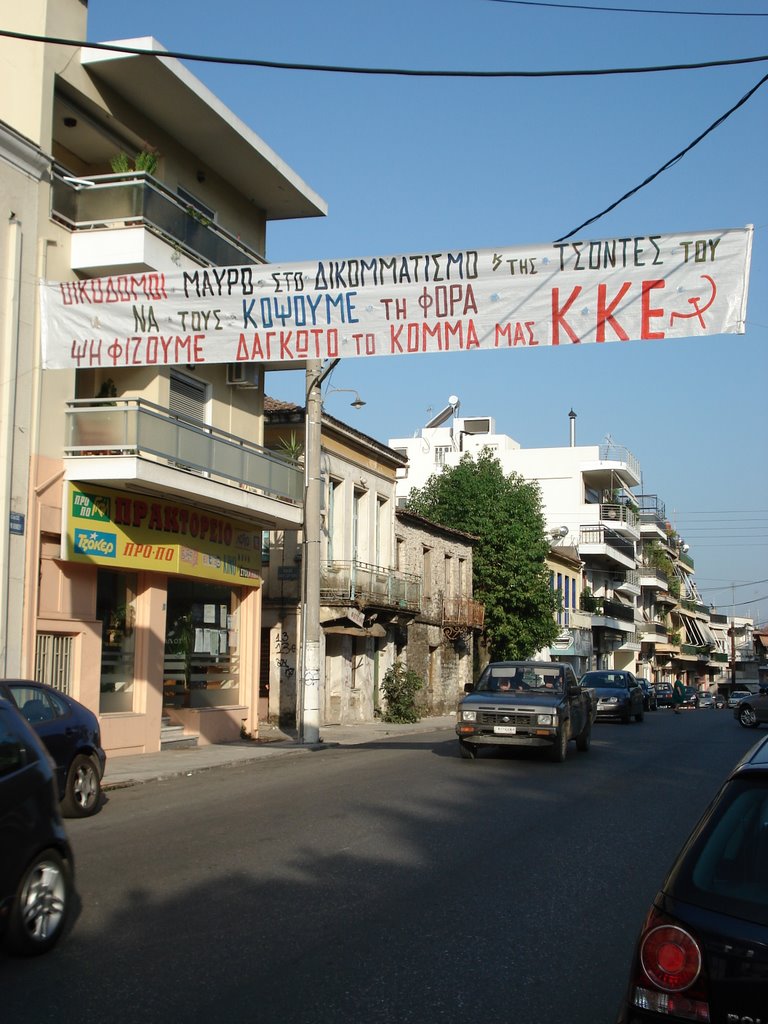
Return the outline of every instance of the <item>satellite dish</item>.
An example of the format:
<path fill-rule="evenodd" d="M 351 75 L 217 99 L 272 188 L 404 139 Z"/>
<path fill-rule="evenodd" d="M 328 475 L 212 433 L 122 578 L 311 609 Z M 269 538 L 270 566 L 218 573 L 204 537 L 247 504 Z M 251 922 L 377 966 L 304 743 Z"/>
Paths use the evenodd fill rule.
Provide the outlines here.
<path fill-rule="evenodd" d="M 451 395 L 448 399 L 449 404 L 454 407 L 459 406 L 459 399 L 456 395 Z"/>

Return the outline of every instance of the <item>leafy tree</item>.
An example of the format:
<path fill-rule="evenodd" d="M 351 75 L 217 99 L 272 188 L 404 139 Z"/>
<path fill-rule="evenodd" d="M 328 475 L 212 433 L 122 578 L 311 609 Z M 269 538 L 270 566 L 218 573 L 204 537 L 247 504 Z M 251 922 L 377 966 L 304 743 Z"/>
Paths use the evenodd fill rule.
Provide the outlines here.
<path fill-rule="evenodd" d="M 406 508 L 439 524 L 461 530 L 480 537 L 473 554 L 474 598 L 485 605 L 484 644 L 488 660 L 524 659 L 555 640 L 558 630 L 554 617 L 559 604 L 559 595 L 552 590 L 545 560 L 549 550 L 538 484 L 515 473 L 505 476 L 502 466 L 489 449 L 483 449 L 475 460 L 469 452 L 464 455 L 459 464 L 431 477 L 423 488 L 412 490 Z"/>

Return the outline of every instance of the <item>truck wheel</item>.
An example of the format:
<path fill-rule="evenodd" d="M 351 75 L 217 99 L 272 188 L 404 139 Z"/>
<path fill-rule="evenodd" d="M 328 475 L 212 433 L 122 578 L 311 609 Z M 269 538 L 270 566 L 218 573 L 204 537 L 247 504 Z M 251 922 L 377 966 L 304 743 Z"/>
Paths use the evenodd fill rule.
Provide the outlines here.
<path fill-rule="evenodd" d="M 578 751 L 582 752 L 586 752 L 589 750 L 591 741 L 591 721 L 588 720 L 581 731 L 576 738 L 576 746 Z"/>
<path fill-rule="evenodd" d="M 555 740 L 550 749 L 550 760 L 556 763 L 561 763 L 565 761 L 567 752 L 568 736 L 568 722 L 563 722 L 558 732 Z"/>
<path fill-rule="evenodd" d="M 467 741 L 459 740 L 460 754 L 462 758 L 474 760 L 477 756 L 476 745 L 468 743 Z"/>

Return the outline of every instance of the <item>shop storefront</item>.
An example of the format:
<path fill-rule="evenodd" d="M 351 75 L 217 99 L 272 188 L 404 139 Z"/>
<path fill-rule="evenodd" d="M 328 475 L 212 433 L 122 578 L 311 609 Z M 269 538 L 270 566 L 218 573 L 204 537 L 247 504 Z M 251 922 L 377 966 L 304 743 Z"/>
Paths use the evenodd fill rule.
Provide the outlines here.
<path fill-rule="evenodd" d="M 93 589 L 95 639 L 99 642 L 98 666 L 85 665 L 85 676 L 92 676 L 89 705 L 100 714 L 105 748 L 115 754 L 158 748 L 162 719 L 168 719 L 198 736 L 201 743 L 235 739 L 243 728 L 257 727 L 258 677 L 258 643 L 261 609 L 261 528 L 196 508 L 191 504 L 88 485 L 66 484 L 63 506 L 62 561 L 93 569 L 82 574 L 82 585 Z"/>

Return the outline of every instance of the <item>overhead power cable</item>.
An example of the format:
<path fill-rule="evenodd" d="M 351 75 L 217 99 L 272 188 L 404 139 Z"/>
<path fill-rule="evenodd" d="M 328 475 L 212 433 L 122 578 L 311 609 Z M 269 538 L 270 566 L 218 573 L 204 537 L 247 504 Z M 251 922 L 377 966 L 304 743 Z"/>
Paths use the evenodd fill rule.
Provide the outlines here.
<path fill-rule="evenodd" d="M 682 150 L 664 164 L 657 170 L 647 177 L 638 185 L 626 193 L 599 213 L 591 217 L 555 241 L 561 242 L 571 237 L 615 209 L 624 202 L 645 187 L 680 160 L 704 139 L 727 120 L 731 115 L 748 101 L 768 80 L 768 75 L 766 75 L 732 107 L 722 115 Z"/>
<path fill-rule="evenodd" d="M 490 0 L 490 2 L 504 3 L 521 6 L 553 8 L 564 10 L 575 10 L 620 13 L 666 15 L 702 17 L 768 17 L 768 13 L 758 12 L 690 11 L 655 9 L 645 9 L 578 4 L 552 3 L 541 0 Z"/>
<path fill-rule="evenodd" d="M 441 70 L 384 68 L 313 64 L 293 62 L 272 61 L 254 58 L 225 57 L 169 50 L 153 50 L 121 44 L 95 42 L 17 32 L 0 29 L 0 36 L 22 40 L 91 49 L 142 56 L 163 57 L 189 61 L 290 70 L 365 75 L 455 78 L 532 78 L 605 76 L 670 72 L 742 65 L 768 61 L 768 55 L 681 64 L 617 68 L 528 71 L 502 70 Z"/>

